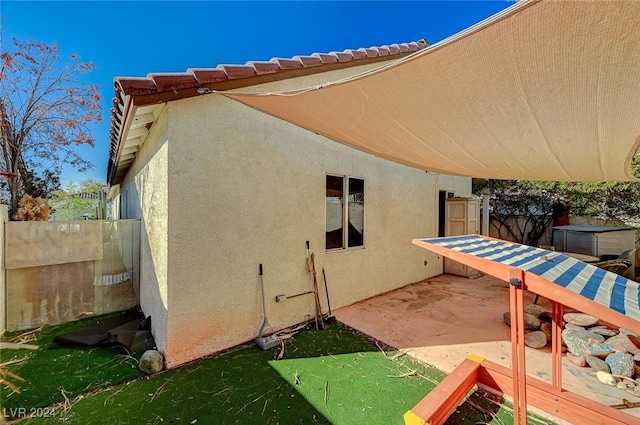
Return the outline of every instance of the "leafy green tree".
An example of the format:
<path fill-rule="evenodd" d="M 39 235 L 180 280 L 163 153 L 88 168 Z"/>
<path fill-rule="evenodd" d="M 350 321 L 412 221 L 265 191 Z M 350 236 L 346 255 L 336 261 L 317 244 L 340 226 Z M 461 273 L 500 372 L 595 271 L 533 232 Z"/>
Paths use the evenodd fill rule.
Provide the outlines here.
<path fill-rule="evenodd" d="M 619 220 L 630 226 L 640 228 L 640 182 L 562 182 L 499 180 L 485 180 L 474 185 L 474 193 L 481 194 L 488 189 L 491 193 L 490 206 L 491 226 L 514 241 L 531 245 L 538 245 L 541 237 L 553 222 L 554 208 L 560 205 L 568 205 L 570 215 Z M 632 172 L 640 179 L 640 155 L 635 155 L 631 165 Z"/>
<path fill-rule="evenodd" d="M 63 190 L 58 190 L 51 193 L 49 201 L 55 215 L 55 220 L 97 219 L 97 209 L 101 201 L 104 197 L 100 195 L 104 192 L 104 183 L 89 179 L 81 182 L 79 185 L 71 182 L 66 185 Z"/>
<path fill-rule="evenodd" d="M 29 187 L 33 189 L 36 169 L 55 170 L 63 164 L 70 165 L 81 172 L 93 165 L 78 154 L 77 148 L 82 145 L 95 145 L 88 125 L 101 120 L 99 86 L 82 82 L 82 76 L 95 68 L 92 63 L 82 63 L 76 55 L 71 55 L 68 60 L 63 61 L 60 56 L 60 48 L 54 44 L 50 45 L 39 42 L 24 42 L 14 39 L 13 46 L 3 46 L 3 51 L 0 55 L 0 137 L 2 141 L 0 156 L 0 169 L 17 174 L 17 178 L 5 177 L 10 199 L 10 216 L 14 214 L 23 193 L 28 193 Z M 48 177 L 46 171 L 40 178 L 46 181 Z"/>

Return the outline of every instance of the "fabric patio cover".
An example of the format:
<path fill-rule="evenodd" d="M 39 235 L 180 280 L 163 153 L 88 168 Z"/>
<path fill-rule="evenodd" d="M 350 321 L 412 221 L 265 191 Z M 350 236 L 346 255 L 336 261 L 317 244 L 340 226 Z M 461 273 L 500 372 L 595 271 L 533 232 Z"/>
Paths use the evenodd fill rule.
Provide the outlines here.
<path fill-rule="evenodd" d="M 628 167 L 640 141 L 640 1 L 543 1 L 519 2 L 491 18 L 457 35 L 380 69 L 346 81 L 330 82 L 322 86 L 283 93 L 260 94 L 224 92 L 226 96 L 347 145 L 399 163 L 434 172 L 482 178 L 575 181 L 610 181 L 633 180 Z"/>

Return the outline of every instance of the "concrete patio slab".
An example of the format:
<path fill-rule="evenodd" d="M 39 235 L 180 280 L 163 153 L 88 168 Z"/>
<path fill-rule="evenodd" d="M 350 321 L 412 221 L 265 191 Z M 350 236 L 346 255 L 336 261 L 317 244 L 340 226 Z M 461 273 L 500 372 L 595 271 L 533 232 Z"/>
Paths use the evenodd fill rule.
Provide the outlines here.
<path fill-rule="evenodd" d="M 334 314 L 338 320 L 386 344 L 408 352 L 412 356 L 449 373 L 471 353 L 511 368 L 510 328 L 503 322 L 503 313 L 509 311 L 509 288 L 508 283 L 486 275 L 476 279 L 470 279 L 448 275 L 440 275 L 363 301 L 337 310 Z M 590 367 L 581 368 L 572 364 L 563 355 L 563 388 L 580 395 L 607 405 L 621 404 L 623 398 L 637 403 L 640 398 L 613 387 L 609 387 L 599 382 Z M 551 350 L 549 346 L 543 349 L 526 348 L 526 374 L 551 383 Z M 525 305 L 533 302 L 535 294 L 525 293 Z M 640 417 L 640 408 L 625 410 L 629 414 Z M 542 298 L 539 304 L 550 309 L 550 303 Z"/>

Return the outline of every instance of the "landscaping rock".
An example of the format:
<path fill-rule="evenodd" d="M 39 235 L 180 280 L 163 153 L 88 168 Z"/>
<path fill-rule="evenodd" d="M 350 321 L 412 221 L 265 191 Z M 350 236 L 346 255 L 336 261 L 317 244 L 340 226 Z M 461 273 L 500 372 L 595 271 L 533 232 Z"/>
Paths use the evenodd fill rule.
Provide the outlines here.
<path fill-rule="evenodd" d="M 547 344 L 547 338 L 544 332 L 540 331 L 535 331 L 526 333 L 524 338 L 526 345 L 532 348 L 544 348 Z"/>
<path fill-rule="evenodd" d="M 164 369 L 164 359 L 163 354 L 156 350 L 146 350 L 142 355 L 139 362 L 139 366 L 140 370 L 148 374 L 152 374 L 157 373 Z"/>
<path fill-rule="evenodd" d="M 569 353 L 567 353 L 567 357 L 571 363 L 572 363 L 580 367 L 585 367 L 587 364 L 586 360 L 584 356 L 579 356 Z"/>
<path fill-rule="evenodd" d="M 534 316 L 540 320 L 540 316 L 544 313 L 549 312 L 547 309 L 537 304 L 530 304 L 526 306 L 525 306 L 524 310 L 525 312 Z"/>
<path fill-rule="evenodd" d="M 602 335 L 606 337 L 609 337 L 617 335 L 616 331 L 612 329 L 610 329 L 606 326 L 595 326 L 597 327 L 592 327 L 588 329 L 588 331 L 596 333 Z"/>
<path fill-rule="evenodd" d="M 634 355 L 640 353 L 640 349 L 632 342 L 628 334 L 622 332 L 615 336 L 608 338 L 605 343 L 612 346 L 617 350 L 630 353 Z"/>
<path fill-rule="evenodd" d="M 604 358 L 616 351 L 613 346 L 601 343 L 590 343 L 585 350 L 586 354 L 591 356 L 600 357 Z"/>
<path fill-rule="evenodd" d="M 541 322 L 540 329 L 545 335 L 547 339 L 547 341 L 549 344 L 552 340 L 552 333 L 550 324 L 549 324 L 545 322 Z"/>
<path fill-rule="evenodd" d="M 524 312 L 525 329 L 535 331 L 539 329 L 540 325 L 540 320 L 533 315 Z M 510 312 L 505 312 L 503 315 L 503 321 L 509 326 L 511 326 Z"/>
<path fill-rule="evenodd" d="M 566 323 L 564 327 L 565 329 L 569 329 L 582 331 L 586 330 L 584 327 L 569 323 Z"/>
<path fill-rule="evenodd" d="M 602 335 L 586 330 L 581 330 L 583 331 L 578 331 L 582 336 L 587 338 L 591 344 L 600 344 L 605 342 L 605 337 Z"/>
<path fill-rule="evenodd" d="M 562 340 L 566 345 L 570 353 L 579 356 L 585 356 L 585 350 L 589 344 L 588 342 L 588 338 L 582 335 L 582 333 L 576 330 L 568 329 L 564 329 L 562 332 Z"/>
<path fill-rule="evenodd" d="M 627 329 L 623 328 L 619 328 L 619 332 L 624 334 L 629 335 L 640 336 L 640 335 L 637 334 Z"/>
<path fill-rule="evenodd" d="M 610 366 L 603 360 L 593 356 L 585 356 L 586 363 L 597 372 L 599 371 L 603 371 L 609 373 L 611 372 Z"/>
<path fill-rule="evenodd" d="M 608 355 L 605 361 L 610 367 L 612 375 L 618 375 L 630 377 L 633 375 L 635 363 L 631 354 L 619 352 Z"/>
<path fill-rule="evenodd" d="M 563 315 L 563 319 L 565 322 L 580 326 L 591 326 L 596 325 L 599 321 L 599 319 L 593 316 L 583 313 L 567 313 Z"/>

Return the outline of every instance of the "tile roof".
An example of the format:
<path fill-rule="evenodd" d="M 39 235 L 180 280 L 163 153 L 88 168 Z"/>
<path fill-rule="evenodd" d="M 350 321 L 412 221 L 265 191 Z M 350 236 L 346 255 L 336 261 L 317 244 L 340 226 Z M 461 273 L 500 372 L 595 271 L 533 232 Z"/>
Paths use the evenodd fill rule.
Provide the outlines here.
<path fill-rule="evenodd" d="M 227 90 L 333 70 L 393 59 L 402 57 L 427 47 L 428 43 L 423 39 L 415 42 L 387 45 L 378 47 L 347 49 L 341 52 L 317 53 L 307 56 L 295 56 L 291 58 L 273 58 L 268 61 L 250 61 L 243 65 L 237 64 L 221 64 L 214 68 L 192 68 L 180 73 L 151 73 L 144 77 L 116 77 L 114 81 L 115 96 L 112 103 L 109 160 L 107 175 L 107 182 L 114 185 L 117 176 L 120 180 L 126 170 L 122 170 L 116 175 L 124 143 L 124 125 L 132 105 L 137 107 L 162 103 L 199 95 L 198 89 Z"/>

